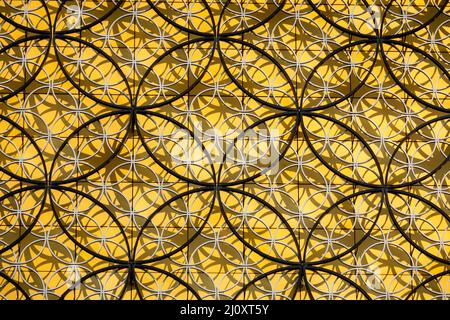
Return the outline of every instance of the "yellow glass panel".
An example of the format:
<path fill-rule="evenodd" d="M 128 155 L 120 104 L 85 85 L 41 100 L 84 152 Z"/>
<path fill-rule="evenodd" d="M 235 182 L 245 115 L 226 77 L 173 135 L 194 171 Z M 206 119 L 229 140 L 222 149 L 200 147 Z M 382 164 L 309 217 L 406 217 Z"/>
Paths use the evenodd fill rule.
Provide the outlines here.
<path fill-rule="evenodd" d="M 449 4 L 425 1 L 289 0 L 220 0 L 108 1 L 0 0 L 0 299 L 131 299 L 351 299 L 448 299 L 450 295 L 450 174 L 450 43 Z"/>

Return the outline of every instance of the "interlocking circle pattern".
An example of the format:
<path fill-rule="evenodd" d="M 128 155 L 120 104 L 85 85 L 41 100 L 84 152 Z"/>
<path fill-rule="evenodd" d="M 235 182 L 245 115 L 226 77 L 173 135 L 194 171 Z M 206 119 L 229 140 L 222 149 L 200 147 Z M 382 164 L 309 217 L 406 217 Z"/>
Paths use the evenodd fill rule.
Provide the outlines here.
<path fill-rule="evenodd" d="M 449 299 L 450 289 L 450 1 L 330 0 L 0 0 L 0 298 L 5 299 Z"/>

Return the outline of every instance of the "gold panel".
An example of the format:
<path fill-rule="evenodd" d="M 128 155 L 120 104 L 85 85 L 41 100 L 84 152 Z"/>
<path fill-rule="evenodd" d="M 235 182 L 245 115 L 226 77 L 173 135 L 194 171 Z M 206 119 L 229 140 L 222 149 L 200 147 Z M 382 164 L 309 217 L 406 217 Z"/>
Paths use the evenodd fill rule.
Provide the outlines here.
<path fill-rule="evenodd" d="M 77 0 L 0 0 L 0 298 L 7 299 L 368 299 L 448 299 L 450 295 L 450 163 L 450 10 L 447 1 L 269 0 Z"/>

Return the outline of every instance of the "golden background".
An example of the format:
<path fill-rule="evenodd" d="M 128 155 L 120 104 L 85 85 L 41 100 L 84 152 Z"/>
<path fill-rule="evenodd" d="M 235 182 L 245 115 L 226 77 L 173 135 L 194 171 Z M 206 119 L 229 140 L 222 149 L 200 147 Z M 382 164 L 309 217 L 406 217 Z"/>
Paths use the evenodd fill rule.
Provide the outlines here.
<path fill-rule="evenodd" d="M 226 0 L 111 1 L 1 0 L 0 11 L 0 298 L 10 299 L 446 299 L 450 296 L 449 165 L 450 7 L 446 1 L 368 1 Z M 181 129 L 189 131 L 188 139 L 178 140 Z M 268 131 L 275 138 L 277 149 L 271 149 Z"/>

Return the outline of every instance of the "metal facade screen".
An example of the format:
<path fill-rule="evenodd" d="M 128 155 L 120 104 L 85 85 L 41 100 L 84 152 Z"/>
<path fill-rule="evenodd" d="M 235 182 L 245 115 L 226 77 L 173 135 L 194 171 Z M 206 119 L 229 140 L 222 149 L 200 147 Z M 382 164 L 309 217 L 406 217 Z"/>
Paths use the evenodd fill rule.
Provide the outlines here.
<path fill-rule="evenodd" d="M 13 299 L 442 299 L 450 297 L 450 164 L 450 6 L 447 0 L 363 1 L 351 0 L 141 0 L 125 1 L 1 0 L 0 5 L 0 298 Z"/>

